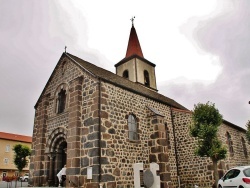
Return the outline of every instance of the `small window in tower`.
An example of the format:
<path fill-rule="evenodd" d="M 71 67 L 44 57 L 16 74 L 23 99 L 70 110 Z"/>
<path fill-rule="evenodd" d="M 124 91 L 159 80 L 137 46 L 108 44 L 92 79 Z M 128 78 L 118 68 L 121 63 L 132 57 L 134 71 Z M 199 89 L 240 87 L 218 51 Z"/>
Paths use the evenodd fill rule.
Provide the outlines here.
<path fill-rule="evenodd" d="M 66 103 L 66 90 L 61 89 L 60 93 L 58 94 L 57 105 L 57 113 L 61 113 L 64 112 Z"/>
<path fill-rule="evenodd" d="M 123 73 L 123 77 L 128 79 L 129 78 L 129 74 L 128 70 L 125 70 Z"/>
<path fill-rule="evenodd" d="M 145 86 L 150 86 L 149 74 L 147 70 L 144 70 L 144 82 Z"/>

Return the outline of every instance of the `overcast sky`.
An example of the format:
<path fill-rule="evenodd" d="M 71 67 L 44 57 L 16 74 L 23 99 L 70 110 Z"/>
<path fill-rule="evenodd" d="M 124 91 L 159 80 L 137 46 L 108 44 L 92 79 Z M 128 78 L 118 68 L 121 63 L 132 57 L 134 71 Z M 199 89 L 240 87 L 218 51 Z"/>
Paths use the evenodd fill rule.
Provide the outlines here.
<path fill-rule="evenodd" d="M 249 84 L 250 72 L 249 56 L 250 48 L 250 0 L 211 0 L 207 1 L 193 0 L 156 1 L 134 0 L 119 1 L 115 0 L 101 1 L 93 0 L 89 1 L 81 0 L 43 0 L 39 1 L 25 0 L 0 0 L 0 127 L 0 131 L 27 135 L 32 136 L 34 117 L 34 106 L 66 46 L 68 52 L 105 69 L 115 72 L 114 65 L 125 57 L 131 25 L 130 19 L 135 16 L 134 23 L 144 56 L 148 60 L 156 65 L 157 86 L 160 93 L 175 100 L 192 111 L 194 104 L 210 101 L 218 108 L 224 119 L 244 128 L 250 114 L 249 96 L 250 90 Z"/>

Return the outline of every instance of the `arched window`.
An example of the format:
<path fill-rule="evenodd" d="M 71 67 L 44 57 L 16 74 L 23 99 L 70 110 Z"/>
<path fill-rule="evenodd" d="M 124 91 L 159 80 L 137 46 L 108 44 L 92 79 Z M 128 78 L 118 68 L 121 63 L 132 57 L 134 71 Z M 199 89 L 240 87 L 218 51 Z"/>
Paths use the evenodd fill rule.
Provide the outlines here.
<path fill-rule="evenodd" d="M 130 114 L 128 117 L 128 125 L 129 133 L 128 131 L 129 140 L 138 140 L 137 124 L 136 117 L 134 115 Z"/>
<path fill-rule="evenodd" d="M 145 86 L 150 86 L 149 74 L 147 70 L 144 70 L 144 82 Z"/>
<path fill-rule="evenodd" d="M 228 132 L 226 133 L 227 139 L 227 143 L 229 148 L 229 152 L 232 157 L 234 153 L 233 148 L 233 143 L 231 137 L 231 136 Z"/>
<path fill-rule="evenodd" d="M 245 158 L 249 157 L 248 156 L 247 148 L 246 145 L 245 140 L 242 136 L 241 138 L 243 151 Z"/>
<path fill-rule="evenodd" d="M 123 77 L 128 79 L 129 78 L 129 74 L 128 70 L 125 70 L 123 73 Z"/>
<path fill-rule="evenodd" d="M 166 122 L 165 124 L 166 136 L 167 145 L 170 147 L 170 131 L 168 126 Z"/>
<path fill-rule="evenodd" d="M 58 93 L 57 104 L 57 113 L 61 113 L 64 112 L 66 103 L 66 90 L 60 89 L 62 90 Z"/>

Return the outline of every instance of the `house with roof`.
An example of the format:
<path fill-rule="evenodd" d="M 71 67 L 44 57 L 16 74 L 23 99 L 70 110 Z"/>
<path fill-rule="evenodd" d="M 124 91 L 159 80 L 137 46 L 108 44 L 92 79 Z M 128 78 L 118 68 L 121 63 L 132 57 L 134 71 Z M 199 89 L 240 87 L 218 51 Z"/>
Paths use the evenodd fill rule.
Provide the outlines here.
<path fill-rule="evenodd" d="M 111 188 L 144 187 L 185 187 L 197 185 L 211 187 L 213 183 L 213 176 L 212 163 L 209 158 L 202 158 L 194 155 L 195 139 L 189 135 L 189 126 L 192 121 L 192 112 L 176 101 L 168 97 L 158 93 L 155 69 L 155 64 L 144 58 L 140 44 L 134 25 L 132 23 L 126 55 L 121 61 L 115 64 L 116 73 L 111 72 L 66 52 L 62 54 L 53 72 L 35 105 L 35 115 L 32 145 L 32 152 L 30 168 L 30 186 L 58 186 L 57 174 L 63 166 L 67 165 L 65 186 L 70 187 L 107 187 Z M 249 145 L 246 141 L 244 129 L 224 120 L 219 130 L 219 137 L 230 150 L 227 159 L 220 161 L 219 168 L 220 175 L 231 166 L 247 164 L 249 160 Z"/>
<path fill-rule="evenodd" d="M 20 144 L 27 146 L 30 148 L 31 148 L 32 137 L 28 136 L 15 134 L 3 132 L 0 132 L 0 146 L 1 150 L 0 155 L 0 171 L 1 179 L 2 181 L 4 177 L 8 176 L 12 177 L 13 176 L 19 176 L 22 174 L 19 174 L 18 170 L 13 161 L 14 161 L 14 151 L 12 150 L 15 145 Z M 28 166 L 24 168 L 22 173 L 25 174 L 25 173 L 29 173 L 29 163 Z"/>

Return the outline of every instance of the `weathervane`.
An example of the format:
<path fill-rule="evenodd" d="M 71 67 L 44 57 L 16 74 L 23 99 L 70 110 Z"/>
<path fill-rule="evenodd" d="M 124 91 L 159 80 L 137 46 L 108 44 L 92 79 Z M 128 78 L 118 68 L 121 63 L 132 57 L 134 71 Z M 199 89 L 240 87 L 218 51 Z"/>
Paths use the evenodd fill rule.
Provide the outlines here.
<path fill-rule="evenodd" d="M 132 22 L 132 26 L 134 26 L 134 22 L 135 16 L 134 16 L 130 19 Z"/>
<path fill-rule="evenodd" d="M 65 46 L 65 54 L 66 52 L 67 46 Z"/>

